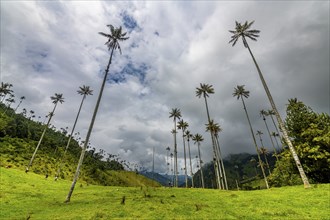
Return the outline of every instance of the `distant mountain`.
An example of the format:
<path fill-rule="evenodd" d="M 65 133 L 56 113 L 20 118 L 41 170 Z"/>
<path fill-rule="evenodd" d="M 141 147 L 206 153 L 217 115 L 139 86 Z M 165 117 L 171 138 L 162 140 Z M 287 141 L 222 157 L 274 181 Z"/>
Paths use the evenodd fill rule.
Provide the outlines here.
<path fill-rule="evenodd" d="M 159 183 L 163 186 L 168 186 L 171 184 L 173 184 L 173 181 L 175 177 L 172 175 L 162 174 L 150 172 L 144 171 L 138 173 L 148 178 L 158 182 Z M 185 175 L 178 175 L 178 183 L 179 187 L 183 187 L 185 183 Z M 188 181 L 190 181 L 190 179 L 192 178 L 188 177 Z"/>

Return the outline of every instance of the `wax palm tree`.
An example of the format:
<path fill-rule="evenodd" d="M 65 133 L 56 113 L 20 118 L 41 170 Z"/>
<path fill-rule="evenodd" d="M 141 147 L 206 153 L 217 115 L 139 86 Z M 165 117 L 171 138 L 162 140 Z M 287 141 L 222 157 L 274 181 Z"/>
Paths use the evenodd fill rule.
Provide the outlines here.
<path fill-rule="evenodd" d="M 244 24 L 238 23 L 236 20 L 236 25 L 235 30 L 228 31 L 233 34 L 229 43 L 232 43 L 232 46 L 234 46 L 241 36 L 242 38 L 243 44 L 248 50 L 251 56 L 256 67 L 261 81 L 273 110 L 277 119 L 277 121 L 282 132 L 285 140 L 291 152 L 293 158 L 295 162 L 305 188 L 309 188 L 310 186 L 308 179 L 304 171 L 299 158 L 297 154 L 294 146 L 289 138 L 288 133 L 280 116 L 276 107 L 275 103 L 269 90 L 265 80 L 257 62 L 247 42 L 247 38 L 252 39 L 250 40 L 256 41 L 259 36 L 260 30 L 252 30 L 250 29 L 254 21 L 250 22 L 250 23 L 246 21 Z"/>
<path fill-rule="evenodd" d="M 177 187 L 178 187 L 178 176 L 177 152 L 177 146 L 176 133 L 177 135 L 176 128 L 176 121 L 180 119 L 181 117 L 181 113 L 180 109 L 176 108 L 172 109 L 172 111 L 168 114 L 170 114 L 169 118 L 173 118 L 174 125 L 174 129 L 172 131 L 174 138 L 174 165 L 175 179 L 174 186 Z"/>
<path fill-rule="evenodd" d="M 20 101 L 18 105 L 17 106 L 14 111 L 16 112 L 17 108 L 18 109 L 22 102 L 25 98 L 25 96 L 22 96 L 20 99 Z"/>
<path fill-rule="evenodd" d="M 272 146 L 274 151 L 274 154 L 276 158 L 276 161 L 279 161 L 278 155 L 275 147 L 275 144 L 274 144 L 272 136 L 267 123 L 265 115 L 266 117 L 268 113 L 268 112 L 264 110 L 261 110 L 260 112 L 260 116 L 262 116 L 264 122 L 269 136 L 271 141 Z"/>
<path fill-rule="evenodd" d="M 186 140 L 187 138 L 188 147 L 188 151 L 190 163 L 190 170 L 192 185 L 192 187 L 194 187 L 193 172 L 193 170 L 191 158 L 190 143 L 190 139 L 191 139 L 193 135 L 191 134 L 189 130 L 186 130 L 185 134 Z"/>
<path fill-rule="evenodd" d="M 248 98 L 250 92 L 244 89 L 244 85 L 238 85 L 234 90 L 233 97 L 237 97 L 237 101 L 239 99 L 241 99 L 243 106 L 248 122 L 253 140 L 253 141 L 256 151 L 258 157 L 258 161 L 260 165 L 262 163 L 258 148 L 257 143 L 255 138 L 254 133 L 249 117 L 245 103 L 244 98 Z M 266 175 L 263 166 L 260 166 L 267 189 L 269 188 L 269 187 Z"/>
<path fill-rule="evenodd" d="M 204 179 L 202 166 L 202 162 L 200 148 L 200 144 L 203 140 L 204 142 L 203 136 L 197 133 L 192 137 L 192 139 L 194 142 L 195 145 L 197 142 L 198 151 L 198 155 L 200 163 L 201 180 L 202 188 L 205 188 L 204 183 Z"/>
<path fill-rule="evenodd" d="M 225 183 L 226 181 L 224 183 L 224 179 L 226 179 L 224 174 L 224 169 L 222 160 L 221 155 L 220 147 L 218 139 L 218 134 L 221 130 L 220 126 L 212 120 L 211 119 L 210 123 L 206 124 L 206 131 L 212 133 L 214 137 L 215 147 L 215 152 L 216 158 L 214 159 L 217 164 L 218 164 L 218 168 L 220 183 L 220 187 L 221 189 L 225 189 L 227 188 Z"/>
<path fill-rule="evenodd" d="M 186 156 L 185 137 L 184 139 L 185 135 L 185 132 L 188 127 L 189 126 L 187 122 L 183 121 L 183 119 L 179 121 L 178 124 L 177 128 L 181 130 L 182 130 L 183 147 L 184 151 L 184 163 L 185 179 L 185 185 L 187 189 L 188 187 L 188 178 L 187 174 L 186 157 Z"/>
<path fill-rule="evenodd" d="M 92 95 L 93 90 L 91 90 L 89 86 L 82 85 L 84 86 L 78 88 L 80 89 L 76 92 L 79 94 L 83 96 L 80 104 L 79 109 L 74 122 L 71 132 L 69 136 L 69 138 L 66 145 L 65 150 L 59 163 L 57 173 L 55 174 L 55 178 L 56 180 L 59 176 L 61 171 L 62 163 L 62 162 L 65 157 L 66 153 L 68 149 L 77 123 L 81 110 L 83 104 L 86 97 L 86 96 L 91 95 Z"/>
<path fill-rule="evenodd" d="M 169 165 L 170 165 L 169 161 L 169 157 L 170 147 L 168 147 L 166 148 L 167 154 L 166 160 L 167 166 L 167 173 L 169 173 Z"/>
<path fill-rule="evenodd" d="M 270 167 L 267 159 L 266 154 L 268 154 L 267 148 L 266 150 L 263 144 L 262 137 L 260 137 L 264 134 L 262 132 L 258 130 L 256 134 L 257 135 L 259 136 L 259 139 L 262 147 L 259 149 L 261 150 L 259 150 L 262 155 L 264 155 L 264 159 L 265 159 L 266 166 L 268 169 L 269 175 L 271 175 Z"/>
<path fill-rule="evenodd" d="M 209 98 L 209 94 L 214 94 L 214 90 L 212 85 L 204 84 L 200 83 L 200 87 L 198 88 L 197 86 L 196 91 L 196 96 L 199 98 L 204 97 L 205 104 L 206 108 L 208 122 L 210 125 L 211 120 L 208 107 L 207 98 L 208 96 Z M 214 164 L 215 167 L 216 181 L 219 189 L 220 187 L 220 166 L 219 162 Z M 214 134 L 211 132 L 210 131 L 211 136 L 213 152 L 213 156 L 215 160 L 218 160 L 216 153 L 216 147 L 214 138 Z"/>
<path fill-rule="evenodd" d="M 7 95 L 9 94 L 9 95 L 13 93 L 13 90 L 10 89 L 13 85 L 9 83 L 7 83 L 1 82 L 0 90 L 0 94 L 2 97 L 1 103 L 3 103 Z"/>
<path fill-rule="evenodd" d="M 223 173 L 224 186 L 226 190 L 228 190 L 228 186 L 227 181 L 225 169 L 222 156 L 221 151 L 219 140 L 219 134 L 222 130 L 222 129 L 218 123 L 214 123 L 213 125 L 213 129 L 215 137 L 215 141 L 216 141 L 218 157 L 220 161 L 221 168 Z"/>
<path fill-rule="evenodd" d="M 280 149 L 280 147 L 277 139 L 279 136 L 279 134 L 275 132 L 271 132 L 273 133 L 271 134 L 274 138 L 277 145 L 277 148 Z M 283 145 L 281 145 L 282 147 L 282 151 L 283 149 Z"/>
<path fill-rule="evenodd" d="M 37 146 L 35 149 L 35 150 L 27 167 L 26 168 L 26 173 L 28 172 L 30 167 L 31 167 L 36 154 L 44 137 L 44 136 L 52 118 L 54 115 L 54 113 L 58 103 L 62 104 L 64 101 L 64 99 L 63 94 L 59 94 L 55 93 L 55 96 L 51 96 L 52 103 L 54 104 L 54 108 L 53 108 L 52 112 L 49 113 L 49 118 L 47 123 L 44 129 Z M 31 109 L 30 113 L 32 111 Z"/>
<path fill-rule="evenodd" d="M 69 202 L 74 189 L 76 183 L 78 179 L 80 170 L 89 141 L 90 137 L 94 124 L 98 110 L 102 96 L 105 84 L 107 80 L 108 75 L 111 62 L 112 62 L 112 58 L 114 50 L 118 49 L 121 55 L 121 48 L 119 42 L 122 41 L 129 39 L 129 37 L 125 37 L 127 33 L 122 33 L 122 27 L 116 28 L 112 25 L 106 25 L 108 26 L 110 30 L 110 34 L 102 33 L 104 32 L 99 32 L 99 34 L 107 38 L 109 40 L 104 44 L 107 45 L 109 51 L 111 51 L 110 54 L 109 60 L 106 68 L 103 80 L 98 97 L 91 121 L 86 137 L 80 157 L 78 164 L 72 184 L 69 192 L 66 199 L 66 202 Z"/>

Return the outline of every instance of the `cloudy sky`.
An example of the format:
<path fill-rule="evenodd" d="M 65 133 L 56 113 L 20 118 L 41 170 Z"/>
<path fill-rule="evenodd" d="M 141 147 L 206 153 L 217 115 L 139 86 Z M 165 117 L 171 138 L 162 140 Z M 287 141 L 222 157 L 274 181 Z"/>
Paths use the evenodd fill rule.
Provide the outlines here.
<path fill-rule="evenodd" d="M 57 93 L 63 93 L 66 102 L 57 107 L 52 123 L 58 128 L 67 126 L 71 129 L 82 97 L 76 92 L 81 85 L 89 85 L 94 91 L 94 96 L 87 97 L 76 129 L 84 140 L 90 122 L 109 54 L 105 45 L 106 39 L 97 32 L 109 32 L 107 25 L 122 26 L 130 39 L 121 43 L 122 55 L 116 50 L 91 138 L 92 146 L 112 154 L 119 154 L 121 158 L 151 168 L 152 148 L 155 147 L 155 171 L 166 172 L 166 147 L 173 149 L 173 120 L 168 117 L 172 108 L 180 108 L 184 120 L 188 122 L 191 133 L 201 133 L 205 140 L 202 144 L 202 159 L 210 162 L 212 154 L 209 134 L 205 132 L 206 112 L 203 99 L 196 98 L 195 91 L 201 82 L 213 85 L 215 93 L 208 99 L 211 117 L 220 124 L 223 130 L 220 135 L 220 142 L 223 155 L 244 152 L 255 153 L 246 118 L 240 101 L 231 96 L 236 85 L 244 85 L 250 92 L 250 97 L 246 102 L 254 129 L 267 132 L 259 113 L 260 109 L 271 109 L 249 54 L 240 40 L 234 48 L 228 42 L 231 36 L 228 30 L 234 30 L 235 20 L 242 22 L 255 20 L 253 28 L 261 30 L 259 41 L 249 43 L 262 70 L 281 115 L 285 117 L 286 104 L 290 98 L 297 98 L 318 112 L 329 112 L 329 1 L 231 1 L 196 1 L 190 2 L 154 1 L 121 2 L 105 1 L 1 1 L 1 81 L 12 83 L 16 97 L 26 96 L 18 112 L 24 108 L 35 111 L 37 116 L 44 117 L 54 107 L 49 97 Z M 182 165 L 183 152 L 182 139 L 178 136 L 179 170 Z M 271 150 L 269 138 L 264 134 L 264 145 Z M 194 158 L 197 154 L 197 147 L 191 143 L 191 153 Z M 272 131 L 275 129 L 269 124 Z"/>

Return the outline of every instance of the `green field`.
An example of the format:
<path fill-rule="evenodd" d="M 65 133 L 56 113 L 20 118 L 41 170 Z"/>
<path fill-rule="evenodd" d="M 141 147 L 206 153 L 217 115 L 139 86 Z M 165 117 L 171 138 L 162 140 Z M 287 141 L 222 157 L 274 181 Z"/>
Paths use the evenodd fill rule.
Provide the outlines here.
<path fill-rule="evenodd" d="M 225 191 L 206 189 L 192 189 L 153 187 L 122 187 L 89 185 L 78 183 L 70 203 L 63 203 L 72 182 L 63 180 L 56 182 L 43 176 L 32 173 L 27 174 L 21 170 L 1 168 L 1 204 L 0 219 L 111 219 L 115 218 L 150 219 L 329 219 L 330 213 L 330 184 L 313 185 L 311 189 L 305 189 L 301 186 L 274 188 L 269 190 L 247 191 Z"/>

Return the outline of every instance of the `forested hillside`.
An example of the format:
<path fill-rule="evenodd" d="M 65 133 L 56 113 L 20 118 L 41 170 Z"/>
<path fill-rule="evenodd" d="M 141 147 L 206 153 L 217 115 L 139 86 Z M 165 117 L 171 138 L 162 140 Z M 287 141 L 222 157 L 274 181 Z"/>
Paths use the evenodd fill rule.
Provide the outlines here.
<path fill-rule="evenodd" d="M 16 114 L 12 108 L 1 103 L 0 106 L 0 165 L 9 169 L 14 168 L 25 170 L 37 145 L 41 135 L 46 125 L 36 118 L 33 111 L 27 112 L 24 108 L 21 113 Z M 81 142 L 77 133 L 72 139 L 67 152 L 63 158 L 65 147 L 69 138 L 67 128 L 58 128 L 52 126 L 47 129 L 44 137 L 30 170 L 35 173 L 44 175 L 48 178 L 55 178 L 55 174 L 58 170 L 61 160 L 62 162 L 59 179 L 71 180 L 75 171 L 81 150 L 80 146 Z M 135 172 L 125 171 L 126 161 L 121 160 L 118 155 L 107 154 L 102 150 L 96 152 L 94 148 L 89 148 L 85 154 L 85 158 L 81 172 L 80 180 L 89 184 L 111 185 L 124 186 L 147 186 L 153 185 L 158 186 L 159 184 Z"/>

